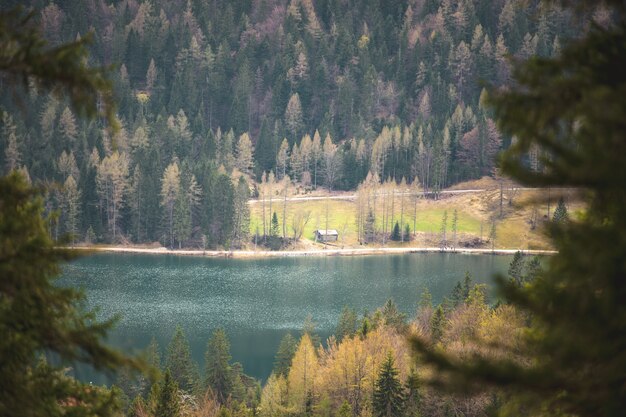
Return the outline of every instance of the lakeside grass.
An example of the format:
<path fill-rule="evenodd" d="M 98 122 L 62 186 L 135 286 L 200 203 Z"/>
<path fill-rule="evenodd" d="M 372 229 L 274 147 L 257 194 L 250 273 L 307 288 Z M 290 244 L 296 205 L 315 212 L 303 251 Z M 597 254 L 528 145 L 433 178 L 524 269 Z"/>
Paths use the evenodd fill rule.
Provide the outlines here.
<path fill-rule="evenodd" d="M 405 225 L 409 225 L 410 229 L 430 240 L 437 240 L 441 232 L 443 215 L 447 212 L 447 236 L 451 240 L 453 212 L 457 209 L 457 231 L 459 235 L 480 237 L 482 228 L 482 239 L 487 239 L 490 228 L 489 220 L 479 215 L 476 204 L 468 205 L 468 198 L 453 197 L 437 201 L 418 199 L 416 215 L 413 199 L 406 198 L 403 217 L 400 212 L 400 199 L 396 197 L 394 219 L 389 221 L 387 228 L 390 234 L 394 224 L 402 218 Z M 314 240 L 313 230 L 326 228 L 328 217 L 328 228 L 337 230 L 340 234 L 339 245 L 353 246 L 358 245 L 356 220 L 357 208 L 354 200 L 345 199 L 330 199 L 326 200 L 298 201 L 287 201 L 287 234 L 292 237 L 293 231 L 291 226 L 295 212 L 310 212 L 310 219 L 304 230 L 302 238 L 310 241 Z M 528 228 L 521 219 L 511 218 L 498 222 L 497 245 L 504 247 L 523 247 L 524 228 Z M 253 236 L 258 228 L 259 234 L 263 234 L 262 215 L 262 203 L 251 205 L 251 216 L 250 231 Z M 280 233 L 282 234 L 283 200 L 273 200 L 272 211 L 276 211 L 279 222 Z M 378 206 L 376 211 L 377 219 L 376 226 L 379 231 L 383 229 L 382 206 Z M 266 203 L 266 227 L 269 228 L 270 215 L 269 204 Z M 536 249 L 548 249 L 547 245 L 540 240 L 534 245 Z M 394 242 L 392 246 L 401 245 Z"/>

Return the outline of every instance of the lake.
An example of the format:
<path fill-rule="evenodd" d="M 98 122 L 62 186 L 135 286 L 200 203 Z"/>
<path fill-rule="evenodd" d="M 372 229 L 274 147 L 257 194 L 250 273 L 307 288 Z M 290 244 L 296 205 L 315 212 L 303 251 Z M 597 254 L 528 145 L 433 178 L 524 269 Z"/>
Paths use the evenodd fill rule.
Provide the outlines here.
<path fill-rule="evenodd" d="M 295 337 L 299 333 L 305 318 L 311 315 L 323 340 L 334 332 L 342 308 L 347 305 L 361 313 L 366 310 L 371 312 L 391 298 L 396 302 L 400 310 L 414 317 L 421 291 L 428 287 L 436 304 L 450 293 L 454 285 L 469 271 L 477 283 L 490 283 L 493 273 L 506 272 L 512 256 L 423 253 L 417 254 L 351 257 L 304 257 L 257 259 L 222 259 L 166 255 L 98 254 L 82 258 L 66 266 L 59 284 L 81 287 L 86 291 L 88 308 L 98 307 L 101 320 L 120 313 L 121 319 L 109 339 L 110 344 L 130 352 L 145 348 L 153 336 L 158 340 L 163 356 L 176 325 L 182 326 L 189 340 L 193 356 L 202 369 L 205 348 L 211 334 L 217 327 L 223 327 L 229 336 L 233 360 L 241 362 L 247 374 L 262 379 L 269 377 L 280 340 L 290 330 Z"/>

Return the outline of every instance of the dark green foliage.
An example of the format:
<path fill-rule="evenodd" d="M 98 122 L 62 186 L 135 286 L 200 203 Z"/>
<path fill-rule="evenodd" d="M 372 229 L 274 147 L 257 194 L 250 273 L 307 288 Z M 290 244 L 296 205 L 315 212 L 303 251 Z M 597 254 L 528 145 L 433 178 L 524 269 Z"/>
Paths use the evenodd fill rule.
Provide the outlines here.
<path fill-rule="evenodd" d="M 563 197 L 561 197 L 558 202 L 557 206 L 553 215 L 553 221 L 559 223 L 557 222 L 562 222 L 567 220 L 568 218 L 568 213 Z"/>
<path fill-rule="evenodd" d="M 235 376 L 230 364 L 231 357 L 230 352 L 230 344 L 224 330 L 220 328 L 214 331 L 207 345 L 207 349 L 205 355 L 205 389 L 211 389 L 221 404 L 225 403 L 233 393 L 235 382 L 234 378 Z"/>
<path fill-rule="evenodd" d="M 542 271 L 541 261 L 540 261 L 539 257 L 535 256 L 528 262 L 526 264 L 524 279 L 527 282 L 534 280 Z"/>
<path fill-rule="evenodd" d="M 0 414 L 8 416 L 43 415 L 61 415 L 65 413 L 60 403 L 69 398 L 74 398 L 78 404 L 77 413 L 112 415 L 119 406 L 119 391 L 96 387 L 92 388 L 65 375 L 64 364 L 79 362 L 87 363 L 100 370 L 112 371 L 126 364 L 136 368 L 138 363 L 103 345 L 102 340 L 112 325 L 112 321 L 98 322 L 94 312 L 84 312 L 81 308 L 84 298 L 79 290 L 54 285 L 55 277 L 61 272 L 59 263 L 74 258 L 77 254 L 54 248 L 55 244 L 49 237 L 42 214 L 42 200 L 37 191 L 29 187 L 21 175 L 14 172 L 11 176 L 0 178 L 0 274 L 0 358 Z M 39 357 L 43 351 L 55 356 L 60 367 L 50 365 Z"/>
<path fill-rule="evenodd" d="M 398 222 L 396 220 L 396 222 L 392 230 L 392 232 L 390 238 L 393 241 L 399 241 L 402 239 L 400 227 Z"/>
<path fill-rule="evenodd" d="M 453 305 L 453 307 L 456 307 L 464 303 L 465 299 L 464 293 L 462 285 L 460 281 L 458 281 L 455 285 L 452 291 L 451 297 L 451 301 Z"/>
<path fill-rule="evenodd" d="M 624 2 L 614 1 L 609 8 L 615 20 L 606 27 L 592 25 L 580 38 L 566 45 L 557 58 L 534 58 L 519 66 L 514 75 L 518 85 L 507 91 L 492 91 L 490 99 L 503 132 L 518 139 L 502 160 L 504 171 L 525 186 L 573 187 L 585 190 L 586 215 L 575 222 L 555 222 L 547 226 L 557 253 L 549 258 L 545 269 L 530 284 L 519 287 L 500 277 L 500 289 L 507 300 L 532 317 L 533 327 L 525 341 L 528 356 L 524 366 L 504 359 L 499 361 L 487 358 L 460 362 L 427 349 L 419 342 L 414 343 L 426 357 L 446 371 L 446 375 L 460 387 L 494 384 L 514 398 L 508 406 L 513 415 L 541 414 L 548 410 L 557 415 L 592 416 L 620 416 L 626 408 L 624 390 L 626 353 L 626 265 L 623 260 L 626 249 L 626 183 L 624 125 L 626 118 L 626 72 L 617 69 L 626 65 L 626 24 Z M 545 157 L 541 158 L 542 171 L 530 169 L 526 163 L 527 152 L 537 146 Z M 596 2 L 565 2 L 575 4 L 590 5 Z"/>
<path fill-rule="evenodd" d="M 420 309 L 428 309 L 432 308 L 432 296 L 428 288 L 425 288 L 421 294 L 420 296 L 419 305 L 418 305 Z"/>
<path fill-rule="evenodd" d="M 468 271 L 466 271 L 463 283 L 463 291 L 462 293 L 464 301 L 469 295 L 471 289 L 474 285 L 473 286 L 473 281 L 471 273 Z"/>
<path fill-rule="evenodd" d="M 85 32 L 81 40 L 51 47 L 41 36 L 34 21 L 35 11 L 27 12 L 21 6 L 10 10 L 3 10 L 0 14 L 0 70 L 8 78 L 7 85 L 20 84 L 25 88 L 29 88 L 29 82 L 33 82 L 43 92 L 50 92 L 60 98 L 67 96 L 75 111 L 80 115 L 90 117 L 105 116 L 111 126 L 117 126 L 111 82 L 108 77 L 109 68 L 101 67 L 95 68 L 89 66 L 87 46 L 94 41 L 93 36 Z M 99 106 L 100 98 L 104 104 L 102 112 Z"/>
<path fill-rule="evenodd" d="M 337 411 L 337 417 L 352 417 L 352 408 L 350 404 L 347 400 L 344 400 L 343 402 Z"/>
<path fill-rule="evenodd" d="M 357 315 L 355 311 L 348 306 L 344 306 L 339 319 L 335 333 L 335 337 L 337 338 L 337 341 L 341 341 L 345 337 L 349 338 L 354 336 L 356 332 L 357 322 Z"/>
<path fill-rule="evenodd" d="M 168 348 L 165 366 L 169 371 L 173 380 L 176 382 L 178 388 L 191 394 L 197 386 L 198 380 L 198 376 L 196 366 L 192 359 L 189 344 L 182 328 L 183 327 L 177 326 L 174 334 Z"/>
<path fill-rule="evenodd" d="M 374 213 L 372 209 L 370 209 L 367 214 L 364 226 L 365 243 L 373 243 L 376 239 L 376 230 L 375 221 L 376 221 Z"/>
<path fill-rule="evenodd" d="M 278 213 L 274 212 L 271 219 L 270 234 L 271 237 L 278 237 L 279 233 L 279 223 L 278 219 L 277 214 Z"/>
<path fill-rule="evenodd" d="M 178 390 L 178 386 L 168 369 L 165 373 L 163 380 L 160 384 L 160 389 L 154 415 L 156 417 L 177 417 L 181 415 L 179 395 Z"/>
<path fill-rule="evenodd" d="M 33 56 L 5 51 L 15 66 L 34 59 L 59 59 L 48 74 L 61 88 L 46 86 L 40 91 L 67 92 L 76 114 L 97 114 L 97 97 L 89 98 L 99 89 L 110 126 L 117 121 L 111 103 L 111 90 L 104 67 L 82 71 L 88 61 L 100 66 L 113 61 L 118 66 L 110 73 L 119 104 L 120 136 L 103 135 L 100 120 L 77 126 L 77 139 L 68 139 L 58 131 L 59 114 L 67 103 L 43 99 L 18 86 L 16 90 L 22 103 L 15 105 L 5 93 L 0 105 L 17 118 L 23 108 L 33 109 L 23 116 L 21 164 L 27 168 L 34 181 L 64 181 L 56 166 L 61 151 L 74 152 L 79 172 L 80 209 L 76 226 L 81 239 L 91 227 L 100 242 L 110 243 L 113 233 L 106 233 L 107 217 L 95 183 L 97 169 L 88 159 L 95 148 L 101 158 L 115 150 L 127 153 L 129 174 L 141 167 L 142 181 L 122 196 L 118 235 L 138 243 L 162 241 L 160 194 L 161 179 L 166 166 L 176 157 L 184 175 L 193 173 L 202 189 L 196 215 L 185 199 L 177 200 L 175 217 L 179 245 L 200 246 L 201 236 L 207 236 L 207 246 L 236 247 L 242 246 L 241 210 L 233 210 L 238 198 L 230 178 L 233 174 L 233 140 L 247 130 L 254 145 L 255 176 L 276 169 L 277 148 L 285 135 L 291 146 L 302 141 L 302 134 L 329 133 L 337 145 L 335 187 L 354 190 L 372 168 L 372 149 L 384 149 L 379 178 L 420 182 L 423 189 L 437 191 L 451 183 L 493 173 L 493 156 L 510 142 L 496 131 L 491 112 L 481 104 L 478 80 L 493 80 L 499 87 L 509 83 L 509 65 L 503 56 L 526 56 L 536 51 L 546 56 L 552 54 L 555 40 L 578 34 L 581 25 L 560 9 L 551 10 L 543 25 L 529 21 L 543 9 L 535 0 L 513 15 L 514 23 L 501 24 L 499 16 L 514 0 L 494 2 L 490 0 L 452 2 L 448 17 L 439 20 L 437 5 L 403 2 L 375 2 L 365 8 L 355 0 L 312 2 L 320 26 L 312 30 L 303 7 L 303 21 L 296 23 L 283 3 L 260 2 L 192 1 L 190 9 L 157 3 L 106 1 L 94 8 L 77 1 L 52 3 L 30 0 L 23 4 L 47 9 L 33 12 L 41 21 L 33 22 L 54 45 L 81 37 L 74 45 L 80 52 L 26 42 L 33 31 L 15 45 L 30 45 Z M 307 160 L 312 188 L 327 175 L 319 154 Z M 402 131 L 402 139 L 387 146 L 376 146 L 386 127 Z M 367 214 L 362 237 L 365 243 L 376 241 L 375 220 Z M 300 96 L 302 118 L 286 111 L 290 96 Z M 19 27 L 21 12 L 6 17 L 9 36 Z M 22 66 L 23 71 L 41 82 L 40 66 Z M 86 46 L 93 52 L 89 60 L 68 64 L 72 58 L 84 57 Z M 146 135 L 145 143 L 133 142 L 140 126 Z M 291 178 L 302 178 L 293 165 L 285 167 Z M 16 83 L 8 79 L 7 86 L 27 85 L 23 76 Z M 500 34 L 507 50 L 495 50 Z M 176 121 L 180 114 L 186 116 L 185 130 Z M 479 40 L 472 37 L 479 24 L 483 31 Z M 8 143 L 0 137 L 0 156 Z M 271 248 L 281 248 L 282 241 L 271 241 Z M 470 8 L 466 16 L 455 9 Z M 81 88 L 66 88 L 71 81 Z M 466 23 L 456 25 L 457 17 Z M 530 42 L 523 42 L 527 31 Z"/>
<path fill-rule="evenodd" d="M 403 236 L 403 241 L 408 242 L 411 240 L 411 230 L 409 224 L 406 224 Z"/>
<path fill-rule="evenodd" d="M 391 327 L 395 328 L 397 331 L 402 332 L 406 329 L 406 314 L 400 312 L 397 307 L 395 303 L 392 299 L 388 299 L 383 307 L 382 312 L 382 316 L 384 324 Z"/>
<path fill-rule="evenodd" d="M 440 304 L 434 311 L 432 316 L 430 325 L 431 335 L 431 339 L 434 344 L 440 341 L 443 335 L 446 325 L 446 319 L 443 307 Z"/>
<path fill-rule="evenodd" d="M 394 359 L 390 352 L 385 361 L 381 367 L 375 383 L 373 397 L 373 415 L 377 417 L 399 417 L 404 409 L 405 403 L 404 389 L 398 377 L 398 371 L 394 366 Z"/>
<path fill-rule="evenodd" d="M 406 395 L 405 412 L 406 417 L 419 417 L 420 415 L 421 398 L 420 389 L 420 381 L 415 369 L 411 369 L 411 371 L 408 376 L 405 386 Z"/>
<path fill-rule="evenodd" d="M 523 277 L 523 273 L 525 262 L 522 253 L 519 251 L 517 251 L 514 256 L 514 257 L 509 266 L 508 272 L 508 276 L 518 285 L 520 285 L 522 281 Z"/>

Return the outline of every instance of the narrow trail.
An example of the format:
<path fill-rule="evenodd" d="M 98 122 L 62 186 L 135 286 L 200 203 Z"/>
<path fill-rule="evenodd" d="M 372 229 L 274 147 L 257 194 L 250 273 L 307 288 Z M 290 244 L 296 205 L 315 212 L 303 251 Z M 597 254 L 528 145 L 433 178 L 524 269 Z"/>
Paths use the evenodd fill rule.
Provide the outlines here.
<path fill-rule="evenodd" d="M 305 201 L 328 200 L 355 200 L 357 196 L 356 194 L 338 194 L 340 195 L 318 196 L 288 197 L 286 201 Z M 462 190 L 444 190 L 439 192 L 439 194 L 448 195 L 466 194 L 479 193 L 489 191 L 493 191 L 493 189 L 466 189 Z M 523 188 L 508 188 L 504 191 L 516 190 L 521 191 L 526 191 L 537 190 L 537 188 Z M 260 199 L 250 199 L 247 204 L 254 205 L 264 201 Z M 271 200 L 274 201 L 284 201 L 285 198 L 277 197 Z M 403 195 L 414 195 L 415 193 L 408 192 Z M 266 203 L 270 201 L 269 199 L 265 199 Z M 402 195 L 400 192 L 395 195 Z M 428 192 L 429 195 L 434 193 Z M 424 195 L 420 191 L 420 195 Z"/>

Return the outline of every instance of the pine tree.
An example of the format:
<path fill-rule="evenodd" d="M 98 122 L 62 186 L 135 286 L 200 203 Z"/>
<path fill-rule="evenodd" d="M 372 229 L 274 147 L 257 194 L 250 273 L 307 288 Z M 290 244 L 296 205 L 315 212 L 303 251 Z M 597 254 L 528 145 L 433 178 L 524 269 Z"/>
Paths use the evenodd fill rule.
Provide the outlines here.
<path fill-rule="evenodd" d="M 279 223 L 278 219 L 277 214 L 275 211 L 272 216 L 270 230 L 270 236 L 274 237 L 278 237 L 279 233 Z"/>
<path fill-rule="evenodd" d="M 394 241 L 400 241 L 402 237 L 401 235 L 400 226 L 398 221 L 396 221 L 395 225 L 394 225 L 390 239 Z"/>
<path fill-rule="evenodd" d="M 197 371 L 194 363 L 191 358 L 191 354 L 189 344 L 181 326 L 177 326 L 171 341 L 168 347 L 165 366 L 169 371 L 178 388 L 188 393 L 192 393 L 197 385 Z"/>
<path fill-rule="evenodd" d="M 436 344 L 440 341 L 443 336 L 445 327 L 445 322 L 446 320 L 444 310 L 440 304 L 434 311 L 432 316 L 430 325 L 431 335 L 431 341 Z"/>
<path fill-rule="evenodd" d="M 158 400 L 154 414 L 155 417 L 177 417 L 181 416 L 181 408 L 178 390 L 178 385 L 168 369 L 165 373 L 162 383 L 160 385 L 160 391 L 158 395 Z"/>
<path fill-rule="evenodd" d="M 205 387 L 211 389 L 221 404 L 225 404 L 233 392 L 234 384 L 234 378 L 233 371 L 230 364 L 231 357 L 230 352 L 230 344 L 224 330 L 220 328 L 214 331 L 207 345 L 205 356 Z"/>
<path fill-rule="evenodd" d="M 181 248 L 183 243 L 191 238 L 192 228 L 189 203 L 185 190 L 180 186 L 174 203 L 173 216 L 173 228 L 172 230 L 174 239 L 178 241 L 179 249 Z"/>
<path fill-rule="evenodd" d="M 381 367 L 375 383 L 373 398 L 373 415 L 376 417 L 394 417 L 402 415 L 405 405 L 404 389 L 398 377 L 398 371 L 394 366 L 394 360 L 390 351 Z"/>
<path fill-rule="evenodd" d="M 568 213 L 563 197 L 561 197 L 558 202 L 557 206 L 554 212 L 552 221 L 557 223 L 566 221 L 568 218 Z"/>
<path fill-rule="evenodd" d="M 287 333 L 281 340 L 275 359 L 274 364 L 274 374 L 285 377 L 288 375 L 289 369 L 297 348 L 297 342 L 295 338 L 290 334 L 292 333 Z"/>
<path fill-rule="evenodd" d="M 66 409 L 60 405 L 72 397 L 78 404 L 73 411 L 86 414 L 113 415 L 119 411 L 119 392 L 82 383 L 66 375 L 63 368 L 47 363 L 41 356 L 42 351 L 54 355 L 60 363 L 83 362 L 103 370 L 113 371 L 123 366 L 138 368 L 139 362 L 127 358 L 105 346 L 100 339 L 112 325 L 112 321 L 98 322 L 94 320 L 94 312 L 83 312 L 84 297 L 79 290 L 56 285 L 54 279 L 61 272 L 59 262 L 76 257 L 76 253 L 56 248 L 47 231 L 39 193 L 28 186 L 21 174 L 15 173 L 0 179 L 0 204 L 2 208 L 0 219 L 0 253 L 4 260 L 0 265 L 2 307 L 0 311 L 0 326 L 3 330 L 3 336 L 0 340 L 0 414 L 10 416 L 33 415 L 66 415 Z"/>
<path fill-rule="evenodd" d="M 420 380 L 418 375 L 414 368 L 411 368 L 410 372 L 407 378 L 405 386 L 406 394 L 405 415 L 408 417 L 418 417 L 422 414 L 420 413 L 421 405 Z"/>
<path fill-rule="evenodd" d="M 626 244 L 626 173 L 623 156 L 626 152 L 623 125 L 626 116 L 622 93 L 626 87 L 626 73 L 614 71 L 616 62 L 624 62 L 626 40 L 626 24 L 623 1 L 606 2 L 616 18 L 610 26 L 591 28 L 562 48 L 559 55 L 549 58 L 536 57 L 518 65 L 514 73 L 516 84 L 505 91 L 492 90 L 488 101 L 493 104 L 502 134 L 517 138 L 515 143 L 501 158 L 503 172 L 527 187 L 572 187 L 585 189 L 586 212 L 584 218 L 573 222 L 551 223 L 549 228 L 556 253 L 538 279 L 520 287 L 499 279 L 500 292 L 511 304 L 532 317 L 532 327 L 523 340 L 527 356 L 523 363 L 505 358 L 497 359 L 480 355 L 458 361 L 424 348 L 445 371 L 446 380 L 454 381 L 457 387 L 506 387 L 512 398 L 505 406 L 512 415 L 540 414 L 547 410 L 580 417 L 621 415 L 626 407 L 626 399 L 623 390 L 626 336 L 626 282 L 619 277 L 626 276 L 626 266 L 623 261 Z M 550 156 L 542 159 L 543 168 L 539 173 L 528 166 L 528 151 L 535 146 Z M 588 18 L 587 12 L 596 2 L 565 2 L 584 14 L 576 18 Z"/>
<path fill-rule="evenodd" d="M 512 260 L 509 266 L 508 272 L 508 276 L 518 285 L 522 284 L 523 275 L 523 271 L 525 262 L 521 251 L 516 251 Z"/>
<path fill-rule="evenodd" d="M 354 336 L 356 332 L 357 322 L 357 316 L 355 311 L 347 306 L 344 306 L 339 319 L 335 333 L 335 337 L 339 342 L 345 338 L 345 337 L 349 338 Z"/>
<path fill-rule="evenodd" d="M 350 404 L 347 400 L 344 400 L 337 412 L 337 417 L 352 417 L 353 413 L 352 412 L 352 408 Z"/>
<path fill-rule="evenodd" d="M 235 211 L 233 216 L 234 220 L 234 241 L 240 245 L 248 239 L 250 226 L 250 209 L 248 203 L 250 192 L 248 183 L 242 175 L 239 179 L 235 192 L 234 207 Z"/>

